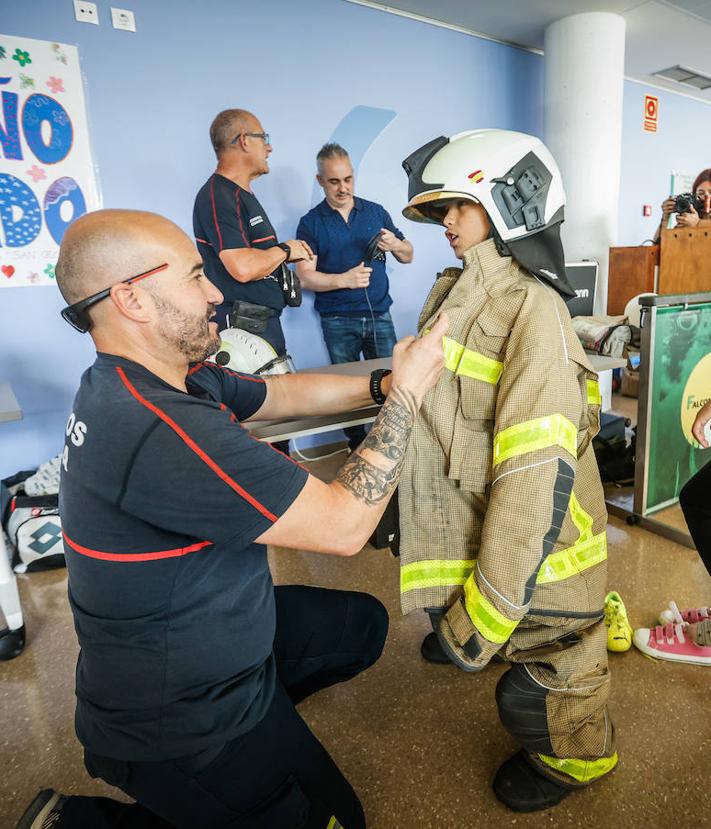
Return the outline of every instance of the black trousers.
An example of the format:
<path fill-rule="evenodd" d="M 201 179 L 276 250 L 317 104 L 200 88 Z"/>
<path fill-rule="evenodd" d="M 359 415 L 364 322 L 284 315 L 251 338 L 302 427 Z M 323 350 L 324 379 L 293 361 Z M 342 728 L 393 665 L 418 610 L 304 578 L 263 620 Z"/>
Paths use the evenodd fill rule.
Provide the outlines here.
<path fill-rule="evenodd" d="M 387 633 L 389 616 L 380 601 L 367 594 L 298 586 L 276 587 L 277 627 L 274 648 L 278 680 L 272 705 L 263 720 L 250 732 L 221 746 L 217 734 L 215 749 L 200 755 L 161 762 L 124 762 L 85 753 L 88 772 L 117 787 L 137 801 L 129 806 L 106 798 L 70 796 L 55 829 L 218 829 L 363 829 L 366 819 L 354 790 L 294 708 L 298 702 L 318 690 L 346 680 L 366 669 L 380 657 Z"/>
<path fill-rule="evenodd" d="M 711 574 L 711 464 L 707 463 L 685 484 L 680 493 L 680 503 L 691 535 L 707 571 Z"/>

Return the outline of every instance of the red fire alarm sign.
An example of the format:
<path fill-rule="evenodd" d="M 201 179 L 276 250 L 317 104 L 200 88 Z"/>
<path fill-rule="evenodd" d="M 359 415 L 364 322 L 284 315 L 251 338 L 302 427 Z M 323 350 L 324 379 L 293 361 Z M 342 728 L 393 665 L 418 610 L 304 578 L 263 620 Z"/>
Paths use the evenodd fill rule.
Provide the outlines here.
<path fill-rule="evenodd" d="M 657 132 L 659 103 L 658 97 L 649 95 L 645 95 L 644 123 L 644 131 Z"/>

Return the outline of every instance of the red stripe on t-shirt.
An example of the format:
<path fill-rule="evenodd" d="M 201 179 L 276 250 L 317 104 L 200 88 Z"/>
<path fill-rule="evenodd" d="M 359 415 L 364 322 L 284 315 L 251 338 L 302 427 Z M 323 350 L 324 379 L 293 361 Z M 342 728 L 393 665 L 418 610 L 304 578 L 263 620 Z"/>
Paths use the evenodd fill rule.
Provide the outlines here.
<path fill-rule="evenodd" d="M 202 239 L 197 237 L 194 238 L 196 238 L 196 242 L 208 245 L 209 246 L 210 246 L 210 242 L 207 240 Z"/>
<path fill-rule="evenodd" d="M 101 560 L 121 562 L 135 562 L 155 560 L 182 556 L 205 548 L 214 543 L 207 540 L 185 547 L 153 552 L 120 554 L 101 551 L 85 547 L 70 539 L 63 529 L 62 534 L 64 539 L 73 550 L 83 555 Z"/>
<path fill-rule="evenodd" d="M 246 247 L 251 247 L 250 242 L 246 235 L 244 228 L 241 212 L 240 190 L 238 186 L 235 192 L 236 209 L 238 220 L 239 220 L 240 230 Z"/>
<path fill-rule="evenodd" d="M 210 189 L 213 217 L 216 232 L 217 232 L 219 244 L 219 250 L 221 251 L 223 247 L 222 237 L 221 232 L 217 218 L 216 207 L 214 192 L 214 175 L 211 179 Z"/>
<path fill-rule="evenodd" d="M 265 517 L 272 522 L 276 522 L 277 517 L 235 481 L 166 413 L 142 396 L 129 381 L 122 367 L 116 365 L 116 370 L 125 386 L 134 398 L 142 405 L 151 411 L 168 425 L 193 452 L 222 480 L 233 490 Z"/>
<path fill-rule="evenodd" d="M 242 380 L 264 384 L 265 380 L 261 378 L 254 376 L 250 376 L 239 373 L 218 364 L 210 362 L 209 365 L 219 369 L 224 372 L 231 376 L 235 377 Z M 204 362 L 202 365 L 206 365 Z"/>
<path fill-rule="evenodd" d="M 267 241 L 271 239 L 275 239 L 276 238 L 274 234 L 268 236 L 253 240 L 252 244 L 256 244 L 262 242 Z"/>

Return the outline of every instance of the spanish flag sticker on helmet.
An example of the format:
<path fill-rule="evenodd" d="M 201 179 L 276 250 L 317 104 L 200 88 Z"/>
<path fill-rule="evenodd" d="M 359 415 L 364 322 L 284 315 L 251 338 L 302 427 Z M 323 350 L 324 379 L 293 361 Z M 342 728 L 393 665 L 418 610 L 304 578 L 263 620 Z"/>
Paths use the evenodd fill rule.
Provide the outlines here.
<path fill-rule="evenodd" d="M 481 169 L 476 170 L 468 175 L 468 179 L 471 180 L 475 183 L 480 183 L 485 178 L 483 173 Z"/>

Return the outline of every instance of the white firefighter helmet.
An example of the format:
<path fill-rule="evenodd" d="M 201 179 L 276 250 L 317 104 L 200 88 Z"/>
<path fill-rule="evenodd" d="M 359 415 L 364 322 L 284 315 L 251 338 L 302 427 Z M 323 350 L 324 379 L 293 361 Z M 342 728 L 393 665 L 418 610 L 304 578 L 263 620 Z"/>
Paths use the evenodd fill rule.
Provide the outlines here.
<path fill-rule="evenodd" d="M 441 223 L 427 208 L 444 200 L 467 199 L 481 203 L 503 242 L 519 239 L 562 220 L 565 197 L 561 177 L 555 160 L 540 139 L 524 133 L 494 129 L 464 131 L 450 138 L 438 138 L 418 150 L 402 163 L 409 176 L 408 204 L 403 211 L 405 217 L 417 221 Z"/>
<path fill-rule="evenodd" d="M 211 359 L 219 365 L 243 373 L 266 375 L 282 374 L 291 373 L 295 371 L 291 358 L 288 354 L 278 355 L 270 343 L 257 335 L 239 328 L 229 328 L 220 332 L 221 341 L 219 350 Z"/>
<path fill-rule="evenodd" d="M 564 258 L 560 235 L 560 225 L 564 218 L 565 196 L 560 172 L 550 152 L 537 137 L 518 132 L 495 129 L 482 129 L 463 132 L 449 138 L 442 136 L 427 143 L 402 162 L 408 177 L 408 204 L 403 210 L 403 216 L 415 221 L 442 224 L 444 204 L 463 199 L 482 204 L 491 222 L 493 236 L 501 255 L 513 255 L 524 268 L 547 282 L 565 297 L 575 297 L 565 274 Z"/>

